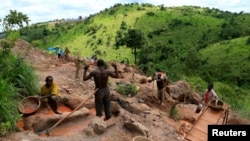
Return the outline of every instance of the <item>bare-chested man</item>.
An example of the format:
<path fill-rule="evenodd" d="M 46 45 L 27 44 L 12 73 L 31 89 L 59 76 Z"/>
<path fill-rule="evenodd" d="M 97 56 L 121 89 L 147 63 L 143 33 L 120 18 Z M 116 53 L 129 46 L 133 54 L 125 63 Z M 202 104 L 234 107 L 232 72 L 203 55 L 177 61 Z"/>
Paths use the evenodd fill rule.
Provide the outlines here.
<path fill-rule="evenodd" d="M 115 71 L 115 73 L 112 72 L 106 69 L 105 68 L 105 64 L 104 60 L 100 59 L 98 59 L 97 62 L 97 69 L 92 71 L 87 75 L 87 71 L 89 67 L 89 65 L 85 65 L 84 68 L 83 80 L 85 81 L 93 77 L 94 77 L 95 87 L 97 90 L 95 93 L 95 102 L 96 116 L 102 117 L 102 110 L 104 105 L 104 109 L 105 115 L 104 121 L 109 120 L 111 117 L 111 112 L 110 103 L 111 105 L 110 91 L 108 87 L 108 80 L 109 76 L 113 77 L 114 78 L 118 78 L 118 73 L 116 64 L 114 63 L 111 65 L 114 67 Z"/>

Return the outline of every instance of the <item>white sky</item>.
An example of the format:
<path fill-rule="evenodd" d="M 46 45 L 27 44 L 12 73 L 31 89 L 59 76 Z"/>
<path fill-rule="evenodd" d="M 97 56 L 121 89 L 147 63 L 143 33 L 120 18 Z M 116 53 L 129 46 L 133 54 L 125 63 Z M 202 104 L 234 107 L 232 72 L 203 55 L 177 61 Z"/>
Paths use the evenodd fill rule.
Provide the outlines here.
<path fill-rule="evenodd" d="M 159 5 L 163 4 L 165 7 L 174 6 L 184 6 L 182 5 L 191 6 L 189 5 L 195 6 L 208 7 L 213 8 L 217 8 L 224 11 L 239 12 L 243 11 L 250 14 L 250 0 L 0 0 L 0 19 L 3 19 L 7 15 L 8 15 L 10 10 L 17 10 L 17 11 L 27 15 L 31 21 L 29 22 L 32 23 L 43 22 L 56 19 L 60 19 L 64 18 L 67 19 L 72 18 L 76 19 L 80 16 L 85 17 L 90 16 L 88 15 L 97 13 L 106 8 L 109 8 L 115 4 L 119 3 L 124 4 L 136 2 L 139 3 L 149 3 L 155 5 Z"/>

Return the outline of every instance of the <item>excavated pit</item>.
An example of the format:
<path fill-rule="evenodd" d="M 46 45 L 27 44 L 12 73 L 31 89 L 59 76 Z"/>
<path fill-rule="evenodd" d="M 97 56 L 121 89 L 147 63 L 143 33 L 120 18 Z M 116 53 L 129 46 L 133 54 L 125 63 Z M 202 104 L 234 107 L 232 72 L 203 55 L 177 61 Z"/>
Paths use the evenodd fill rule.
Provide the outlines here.
<path fill-rule="evenodd" d="M 75 105 L 79 105 L 81 103 L 73 103 L 66 102 L 64 103 L 60 103 L 59 106 L 59 110 L 63 113 L 61 114 L 55 114 L 49 106 L 39 108 L 38 111 L 31 115 L 23 115 L 22 120 L 20 120 L 17 124 L 18 128 L 21 130 L 30 130 L 39 135 L 40 136 L 46 136 L 45 131 L 50 129 L 53 126 L 60 120 L 64 118 L 56 127 L 49 131 L 49 136 L 57 136 L 68 135 L 73 134 L 82 130 L 86 128 L 90 122 L 90 121 L 95 115 L 95 110 L 93 106 L 87 106 L 91 108 L 89 108 L 83 107 L 85 106 L 78 108 L 80 109 L 76 110 L 72 113 L 71 113 L 74 109 L 68 107 L 75 107 Z M 72 114 L 69 117 L 68 114 Z M 73 104 L 71 105 L 68 104 Z"/>

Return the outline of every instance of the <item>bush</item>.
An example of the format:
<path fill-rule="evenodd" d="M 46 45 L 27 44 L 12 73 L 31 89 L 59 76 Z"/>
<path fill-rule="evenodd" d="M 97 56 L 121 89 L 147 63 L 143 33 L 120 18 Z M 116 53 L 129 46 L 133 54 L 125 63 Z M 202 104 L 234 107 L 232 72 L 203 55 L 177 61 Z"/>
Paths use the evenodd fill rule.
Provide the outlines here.
<path fill-rule="evenodd" d="M 178 110 L 176 107 L 177 103 L 176 103 L 174 104 L 173 104 L 171 108 L 169 113 L 169 117 L 175 120 L 179 120 L 181 118 Z"/>
<path fill-rule="evenodd" d="M 10 128 L 11 128 L 11 123 L 9 122 L 5 122 L 7 123 L 2 122 L 1 124 L 0 122 L 0 136 L 4 136 L 8 133 Z"/>
<path fill-rule="evenodd" d="M 248 37 L 246 43 L 246 45 L 250 45 L 250 37 Z"/>
<path fill-rule="evenodd" d="M 40 40 L 35 40 L 30 43 L 35 47 L 43 46 L 42 45 L 42 41 Z"/>
<path fill-rule="evenodd" d="M 135 85 L 130 84 L 126 84 L 124 85 L 117 85 L 116 89 L 117 91 L 118 92 L 123 95 L 126 96 L 130 95 L 133 96 L 137 94 L 137 89 Z"/>
<path fill-rule="evenodd" d="M 0 136 L 4 136 L 9 132 L 14 131 L 17 129 L 16 126 L 16 121 L 20 119 L 21 115 L 20 115 L 17 107 L 18 105 L 18 97 L 14 87 L 5 80 L 3 79 L 1 75 L 0 76 Z"/>
<path fill-rule="evenodd" d="M 34 95 L 38 93 L 39 92 L 39 88 L 38 77 L 34 72 L 33 68 L 23 60 L 24 59 L 20 57 L 16 57 L 12 55 L 9 55 L 4 61 L 0 61 L 2 69 L 0 73 L 2 75 L 3 79 L 8 81 L 8 83 L 12 84 L 16 89 L 18 93 L 25 97 L 25 96 Z"/>
<path fill-rule="evenodd" d="M 21 57 L 16 57 L 10 54 L 6 56 L 0 52 L 0 65 L 1 69 L 0 74 L 0 125 L 0 135 L 3 136 L 7 134 L 9 132 L 16 131 L 17 129 L 16 122 L 21 119 L 21 115 L 18 110 L 18 102 L 24 97 L 37 94 L 39 91 L 39 87 L 38 78 L 34 72 L 31 66 L 29 66 L 26 62 L 25 63 Z"/>

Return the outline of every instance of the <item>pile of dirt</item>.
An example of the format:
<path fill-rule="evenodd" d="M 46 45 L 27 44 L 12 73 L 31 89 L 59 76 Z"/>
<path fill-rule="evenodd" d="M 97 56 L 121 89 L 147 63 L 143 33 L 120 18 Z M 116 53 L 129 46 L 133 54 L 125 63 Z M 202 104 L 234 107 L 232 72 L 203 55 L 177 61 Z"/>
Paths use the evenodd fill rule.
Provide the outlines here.
<path fill-rule="evenodd" d="M 61 115 L 51 114 L 48 110 L 44 113 L 39 115 L 37 114 L 28 117 L 33 120 L 28 129 L 23 128 L 21 131 L 13 133 L 5 137 L 0 138 L 0 140 L 9 141 L 15 141 L 26 140 L 33 141 L 38 140 L 43 141 L 47 140 L 68 141 L 68 140 L 75 141 L 89 141 L 93 140 L 108 141 L 115 141 L 119 140 L 124 141 L 130 141 L 136 136 L 145 136 L 155 141 L 161 141 L 165 140 L 172 141 L 184 141 L 183 136 L 183 132 L 179 131 L 183 124 L 188 122 L 190 122 L 184 119 L 191 118 L 196 115 L 194 107 L 196 106 L 191 104 L 190 108 L 185 108 L 186 106 L 178 106 L 180 114 L 183 113 L 189 113 L 189 115 L 185 114 L 182 119 L 177 120 L 169 117 L 169 113 L 172 105 L 171 101 L 165 100 L 161 106 L 155 97 L 157 92 L 155 83 L 142 83 L 142 79 L 148 78 L 140 72 L 140 70 L 129 65 L 117 63 L 121 78 L 117 79 L 109 78 L 110 88 L 112 95 L 112 110 L 114 114 L 110 120 L 106 122 L 95 116 L 93 92 L 94 92 L 94 80 L 82 81 L 83 70 L 80 74 L 80 79 L 75 79 L 75 74 L 76 68 L 73 55 L 71 61 L 67 61 L 63 58 L 59 58 L 54 54 L 50 54 L 37 48 L 31 48 L 29 44 L 23 40 L 18 40 L 13 50 L 13 52 L 21 56 L 34 67 L 39 77 L 40 85 L 44 84 L 45 77 L 51 75 L 54 77 L 54 81 L 59 85 L 59 91 L 64 99 L 62 104 L 70 109 Z M 76 118 L 71 118 L 60 124 L 52 130 L 60 131 L 64 130 L 69 132 L 68 134 L 64 132 L 64 134 L 55 134 L 51 136 L 40 137 L 32 130 L 42 126 L 42 122 L 46 123 L 46 128 L 41 128 L 39 130 L 47 128 L 53 126 L 54 123 L 68 114 L 82 102 L 86 100 L 82 108 L 88 109 L 86 114 L 82 114 L 79 112 L 75 114 Z M 139 90 L 138 94 L 133 97 L 122 96 L 115 90 L 116 84 L 121 83 L 130 83 L 137 86 Z M 190 86 L 185 81 L 181 81 L 170 85 L 170 92 L 175 95 L 189 94 L 191 90 Z M 94 64 L 90 66 L 90 70 L 97 68 Z M 46 113 L 50 113 L 46 119 Z M 38 123 L 34 120 L 39 119 Z M 112 67 L 107 69 L 113 69 Z M 73 131 L 72 127 L 75 127 Z M 71 130 L 75 133 L 69 131 Z"/>

